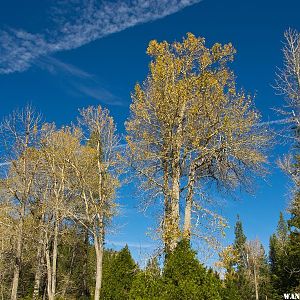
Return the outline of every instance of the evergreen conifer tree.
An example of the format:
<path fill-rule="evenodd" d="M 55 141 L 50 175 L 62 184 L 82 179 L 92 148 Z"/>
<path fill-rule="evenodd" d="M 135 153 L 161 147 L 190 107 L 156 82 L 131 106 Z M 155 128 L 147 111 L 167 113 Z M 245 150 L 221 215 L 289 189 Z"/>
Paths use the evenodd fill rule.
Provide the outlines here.
<path fill-rule="evenodd" d="M 288 245 L 289 255 L 289 267 L 288 271 L 290 280 L 289 281 L 290 290 L 295 290 L 300 293 L 300 192 L 297 192 L 296 196 L 292 202 L 290 210 L 291 217 L 288 221 L 289 235 Z"/>
<path fill-rule="evenodd" d="M 204 266 L 199 262 L 196 256 L 196 252 L 192 250 L 188 241 L 182 240 L 171 254 L 167 256 L 163 272 L 163 281 L 165 285 L 161 299 L 172 300 L 170 299 L 187 300 L 221 300 L 220 292 L 221 286 L 220 282 L 216 280 L 215 276 L 208 272 Z"/>
<path fill-rule="evenodd" d="M 101 290 L 101 299 L 110 300 L 123 300 L 129 299 L 129 295 L 134 277 L 137 267 L 133 259 L 127 245 L 118 252 L 112 251 L 105 256 L 104 261 L 103 286 Z"/>
<path fill-rule="evenodd" d="M 237 217 L 237 221 L 235 227 L 235 238 L 233 248 L 237 251 L 238 255 L 238 261 L 239 259 L 238 267 L 240 270 L 243 266 L 242 264 L 244 257 L 244 247 L 247 239 L 244 233 L 242 223 L 240 219 L 239 214 Z"/>
<path fill-rule="evenodd" d="M 161 296 L 161 292 L 163 287 L 160 268 L 157 260 L 158 259 L 154 258 L 149 260 L 145 269 L 137 273 L 132 284 L 130 295 L 130 299 L 135 300 L 159 300 Z"/>
<path fill-rule="evenodd" d="M 269 257 L 272 280 L 273 285 L 279 295 L 286 291 L 288 277 L 286 275 L 285 266 L 287 262 L 287 224 L 283 217 L 282 211 L 280 214 L 276 233 L 271 236 L 270 241 L 270 248 Z"/>
<path fill-rule="evenodd" d="M 237 286 L 238 294 L 240 295 L 241 299 L 246 300 L 250 297 L 250 294 L 252 297 L 252 291 L 250 283 L 245 273 L 246 271 L 245 272 L 247 265 L 246 259 L 247 260 L 245 248 L 246 243 L 247 239 L 246 235 L 244 233 L 242 222 L 240 219 L 239 215 L 237 215 L 237 221 L 235 225 L 235 238 L 233 246 L 233 248 L 236 252 L 237 253 L 236 262 L 235 269 L 236 267 L 236 272 L 234 281 Z"/>

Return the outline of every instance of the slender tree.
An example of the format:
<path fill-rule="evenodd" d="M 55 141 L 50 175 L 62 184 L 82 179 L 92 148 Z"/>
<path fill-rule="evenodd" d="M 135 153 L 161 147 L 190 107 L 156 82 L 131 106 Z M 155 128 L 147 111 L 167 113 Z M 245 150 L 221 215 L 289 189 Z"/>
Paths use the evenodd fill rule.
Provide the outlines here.
<path fill-rule="evenodd" d="M 280 94 L 284 96 L 286 101 L 287 105 L 286 109 L 279 110 L 284 114 L 289 115 L 294 123 L 298 126 L 300 121 L 299 117 L 300 111 L 300 34 L 297 30 L 289 29 L 284 33 L 285 41 L 283 51 L 284 63 L 283 68 L 281 68 L 277 74 L 276 85 L 275 87 Z"/>
<path fill-rule="evenodd" d="M 41 117 L 29 105 L 25 109 L 14 112 L 3 120 L 0 127 L 1 140 L 2 144 L 2 151 L 10 164 L 7 178 L 1 182 L 7 191 L 7 195 L 10 199 L 14 213 L 15 246 L 14 253 L 15 257 L 13 265 L 14 267 L 11 294 L 11 300 L 16 300 L 18 296 L 18 291 L 19 279 L 22 262 L 24 221 L 28 210 L 28 206 L 34 177 L 37 167 L 36 160 L 31 158 L 35 155 L 35 148 L 39 141 L 39 129 L 41 121 Z"/>
<path fill-rule="evenodd" d="M 112 217 L 116 212 L 115 193 L 116 189 L 119 185 L 117 168 L 120 156 L 117 151 L 118 147 L 119 139 L 116 133 L 116 128 L 113 119 L 109 114 L 108 110 L 99 107 L 90 107 L 80 110 L 80 114 L 79 123 L 82 128 L 83 132 L 87 134 L 89 138 L 87 145 L 81 148 L 79 153 L 74 156 L 74 163 L 72 164 L 77 177 L 77 184 L 80 189 L 80 195 L 82 206 L 82 211 L 78 214 L 72 215 L 87 228 L 93 239 L 96 256 L 96 279 L 94 299 L 98 300 L 100 296 L 101 285 L 102 281 L 102 271 L 104 244 L 106 228 Z"/>
<path fill-rule="evenodd" d="M 272 265 L 273 275 L 278 279 L 277 284 L 277 288 L 282 287 L 282 290 L 288 286 L 296 287 L 299 283 L 300 266 L 299 261 L 300 253 L 297 249 L 299 248 L 299 217 L 300 213 L 299 208 L 300 165 L 299 151 L 300 133 L 299 128 L 300 122 L 300 34 L 297 30 L 289 29 L 285 32 L 285 42 L 283 50 L 284 60 L 284 66 L 277 75 L 276 89 L 284 96 L 287 104 L 285 108 L 280 111 L 284 114 L 288 115 L 292 124 L 291 136 L 293 139 L 293 146 L 292 151 L 281 160 L 279 162 L 280 167 L 287 173 L 294 183 L 294 188 L 292 192 L 292 201 L 289 208 L 291 214 L 291 218 L 288 222 L 289 231 L 287 240 L 284 244 L 278 234 L 272 236 L 271 241 L 270 256 Z M 282 277 L 278 271 L 282 268 Z M 288 262 L 283 258 L 289 257 Z M 286 282 L 286 278 L 289 278 L 289 283 Z M 285 255 L 282 255 L 282 250 Z"/>
<path fill-rule="evenodd" d="M 43 142 L 42 152 L 45 165 L 44 167 L 47 173 L 48 194 L 47 213 L 46 217 L 47 225 L 45 235 L 45 255 L 47 270 L 47 288 L 49 300 L 55 299 L 56 290 L 57 272 L 57 265 L 59 238 L 62 223 L 68 214 L 69 199 L 72 199 L 73 193 L 71 184 L 72 172 L 69 162 L 71 156 L 72 157 L 78 148 L 79 144 L 79 137 L 67 127 L 62 129 L 53 131 Z"/>
<path fill-rule="evenodd" d="M 235 225 L 235 233 L 234 248 L 238 251 L 242 251 L 242 250 L 245 245 L 247 239 L 244 233 L 243 226 L 241 221 L 239 215 L 237 217 L 237 221 Z"/>
<path fill-rule="evenodd" d="M 289 210 L 292 217 L 288 220 L 289 234 L 289 264 L 288 272 L 289 274 L 290 284 L 292 288 L 297 289 L 298 292 L 300 292 L 300 201 L 299 192 L 298 192 L 292 202 Z"/>

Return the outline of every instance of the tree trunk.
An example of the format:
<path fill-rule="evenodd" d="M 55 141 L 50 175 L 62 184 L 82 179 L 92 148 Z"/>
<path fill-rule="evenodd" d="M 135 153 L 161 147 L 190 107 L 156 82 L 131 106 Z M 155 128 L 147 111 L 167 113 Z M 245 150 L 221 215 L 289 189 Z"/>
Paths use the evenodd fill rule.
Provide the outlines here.
<path fill-rule="evenodd" d="M 100 298 L 100 293 L 102 281 L 102 271 L 103 251 L 103 240 L 101 235 L 100 237 L 95 234 L 94 235 L 94 244 L 96 255 L 96 278 L 95 289 L 94 300 L 99 300 Z"/>
<path fill-rule="evenodd" d="M 51 264 L 50 249 L 50 245 L 48 240 L 46 251 L 46 255 L 47 273 L 47 288 L 48 296 L 49 300 L 54 300 L 56 289 L 56 278 L 57 264 L 57 260 L 58 250 L 57 252 L 58 244 L 58 220 L 55 220 L 54 229 L 53 243 L 52 252 L 52 262 Z"/>
<path fill-rule="evenodd" d="M 42 259 L 41 255 L 42 249 L 41 251 L 42 246 L 40 244 L 38 248 L 37 259 L 37 264 L 35 274 L 34 285 L 33 296 L 33 300 L 35 300 L 39 298 L 40 285 L 42 272 L 41 271 L 42 263 Z"/>
<path fill-rule="evenodd" d="M 40 232 L 36 260 L 37 263 L 35 273 L 34 287 L 33 294 L 33 300 L 35 300 L 39 298 L 40 285 L 41 281 L 42 271 L 42 267 L 44 259 L 42 258 L 44 257 L 43 254 L 44 254 L 43 249 L 44 244 L 43 241 L 43 230 L 40 231 Z M 41 220 L 45 219 L 44 218 L 44 216 L 42 216 Z"/>
<path fill-rule="evenodd" d="M 257 275 L 256 267 L 254 264 L 254 276 L 255 290 L 256 300 L 259 300 L 258 288 Z"/>
<path fill-rule="evenodd" d="M 21 215 L 17 236 L 16 251 L 16 255 L 14 265 L 13 281 L 12 286 L 11 296 L 11 300 L 17 300 L 17 294 L 18 290 L 19 278 L 21 266 L 22 251 L 23 241 L 23 220 L 25 213 L 25 206 L 26 205 L 22 204 Z"/>
<path fill-rule="evenodd" d="M 180 214 L 179 210 L 180 192 L 180 179 L 181 175 L 180 164 L 180 157 L 183 140 L 183 119 L 186 105 L 185 101 L 176 117 L 175 126 L 175 133 L 173 137 L 172 148 L 172 153 L 171 157 L 172 161 L 172 181 L 170 205 L 170 214 L 171 222 L 169 230 L 170 230 L 170 242 L 168 246 L 167 244 L 167 248 L 171 253 L 176 247 L 181 234 L 180 229 Z"/>
<path fill-rule="evenodd" d="M 94 222 L 94 244 L 96 255 L 96 278 L 95 287 L 94 300 L 100 300 L 100 293 L 102 281 L 102 270 L 103 252 L 104 230 L 104 222 L 103 215 L 98 212 L 97 217 L 98 215 L 98 224 Z M 100 137 L 97 142 L 97 165 L 99 174 L 98 181 L 98 189 L 99 203 L 101 208 L 105 207 L 104 206 L 103 187 L 103 181 L 102 174 L 103 170 L 102 165 L 102 155 L 101 142 Z M 98 127 L 98 135 L 101 131 Z M 94 221 L 97 222 L 97 219 Z"/>
<path fill-rule="evenodd" d="M 58 246 L 58 220 L 55 221 L 54 234 L 53 246 L 52 255 L 52 283 L 51 290 L 53 297 L 54 297 L 56 290 L 56 282 L 57 264 Z"/>
<path fill-rule="evenodd" d="M 191 164 L 188 181 L 188 190 L 186 198 L 185 214 L 184 219 L 184 228 L 183 235 L 184 239 L 190 240 L 191 234 L 191 220 L 192 206 L 194 190 L 195 174 L 195 169 L 194 164 Z"/>
<path fill-rule="evenodd" d="M 49 247 L 50 245 L 48 243 L 46 251 L 46 255 L 47 273 L 47 289 L 48 299 L 50 300 L 54 300 L 54 295 L 52 293 L 52 285 L 51 266 L 50 251 Z"/>
<path fill-rule="evenodd" d="M 88 270 L 88 261 L 89 243 L 89 234 L 87 229 L 85 229 L 84 232 L 84 256 L 83 275 L 83 285 L 82 296 L 89 297 L 90 295 L 87 282 Z"/>
<path fill-rule="evenodd" d="M 44 287 L 43 294 L 43 300 L 46 300 L 47 289 L 45 288 Z"/>
<path fill-rule="evenodd" d="M 179 157 L 176 157 L 174 162 L 172 166 L 172 184 L 170 212 L 170 229 L 169 227 L 170 233 L 169 232 L 170 238 L 170 242 L 168 246 L 167 244 L 167 249 L 172 252 L 176 247 L 177 245 L 180 234 L 179 223 L 179 210 L 180 188 L 180 176 Z"/>
<path fill-rule="evenodd" d="M 170 211 L 170 205 L 171 207 L 170 200 L 169 179 L 169 171 L 168 164 L 167 160 L 164 160 L 163 163 L 164 175 L 163 173 L 164 182 L 163 186 L 164 202 L 164 215 L 163 220 L 162 233 L 164 245 L 164 250 L 166 254 L 170 251 L 169 247 L 170 243 L 169 229 L 171 220 Z"/>

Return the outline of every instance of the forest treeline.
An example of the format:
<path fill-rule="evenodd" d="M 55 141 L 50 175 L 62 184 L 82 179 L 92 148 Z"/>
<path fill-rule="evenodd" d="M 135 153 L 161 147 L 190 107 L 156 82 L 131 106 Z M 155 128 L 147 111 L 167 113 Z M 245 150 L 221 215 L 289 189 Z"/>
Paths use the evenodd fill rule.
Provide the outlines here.
<path fill-rule="evenodd" d="M 121 299 L 215 299 L 242 300 L 283 299 L 285 293 L 293 295 L 300 292 L 300 225 L 299 176 L 300 48 L 300 34 L 292 29 L 285 32 L 284 67 L 277 75 L 276 88 L 284 97 L 287 105 L 278 110 L 283 114 L 293 149 L 278 163 L 295 184 L 291 196 L 288 221 L 280 214 L 277 231 L 271 237 L 268 255 L 259 240 L 248 241 L 244 233 L 241 220 L 237 218 L 234 243 L 219 252 L 218 272 L 202 264 L 192 246 L 194 240 L 202 241 L 208 247 L 215 247 L 218 241 L 214 233 L 223 233 L 227 225 L 226 220 L 218 214 L 213 201 L 205 193 L 207 185 L 218 192 L 233 192 L 239 187 L 249 190 L 253 178 L 266 175 L 268 150 L 274 142 L 274 132 L 262 121 L 251 96 L 236 87 L 236 77 L 230 66 L 236 52 L 232 44 L 215 44 L 211 47 L 206 46 L 205 39 L 189 33 L 182 41 L 174 43 L 151 41 L 146 52 L 151 58 L 148 75 L 142 83 L 137 83 L 133 92 L 129 116 L 126 122 L 126 144 L 122 143 L 113 119 L 108 110 L 99 106 L 80 109 L 78 117 L 72 124 L 58 127 L 53 123 L 45 123 L 40 115 L 30 106 L 14 111 L 2 120 L 0 127 L 1 143 L 0 217 L 0 299 Z M 118 211 L 117 190 L 132 174 L 142 193 L 144 210 L 150 206 L 159 212 L 156 234 L 162 242 L 163 248 L 159 257 L 153 256 L 144 269 L 134 261 L 127 246 L 119 251 L 105 248 L 105 238 Z"/>

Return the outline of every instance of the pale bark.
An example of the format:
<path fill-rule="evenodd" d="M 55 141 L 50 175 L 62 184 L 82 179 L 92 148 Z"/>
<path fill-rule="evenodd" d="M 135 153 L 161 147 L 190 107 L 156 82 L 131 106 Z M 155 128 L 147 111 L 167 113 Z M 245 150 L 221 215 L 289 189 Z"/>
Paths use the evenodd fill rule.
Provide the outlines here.
<path fill-rule="evenodd" d="M 99 224 L 96 224 L 94 231 L 94 243 L 96 254 L 96 274 L 95 291 L 94 300 L 100 300 L 100 293 L 102 282 L 102 272 L 103 254 L 103 250 L 104 232 L 103 211 L 100 216 L 99 212 L 97 215 Z M 101 161 L 102 160 L 101 153 L 102 149 L 101 148 L 101 140 L 99 139 L 97 143 L 97 163 L 99 175 L 98 180 L 98 189 L 99 205 L 102 210 L 104 206 L 103 184 L 102 171 L 103 173 Z M 98 131 L 100 134 L 100 127 Z M 97 229 L 97 225 L 99 226 Z"/>
<path fill-rule="evenodd" d="M 33 300 L 38 299 L 39 297 L 40 286 L 42 273 L 42 245 L 43 244 L 39 243 L 37 251 L 37 254 L 36 259 L 37 263 L 36 267 L 34 283 L 33 296 L 32 295 Z"/>
<path fill-rule="evenodd" d="M 50 251 L 50 245 L 48 240 L 46 251 L 46 255 L 47 275 L 47 291 L 49 300 L 53 300 L 55 296 L 56 290 L 56 281 L 57 265 L 58 245 L 58 220 L 56 220 L 54 226 L 53 246 L 52 247 L 52 260 L 51 262 Z"/>
<path fill-rule="evenodd" d="M 45 248 L 45 244 L 43 238 L 44 236 L 43 229 L 40 229 L 39 236 L 38 246 L 37 250 L 36 261 L 36 266 L 34 283 L 33 296 L 32 295 L 33 300 L 35 300 L 39 298 L 40 287 L 42 274 L 42 269 L 44 261 Z M 41 218 L 40 225 L 42 225 L 42 223 L 44 220 L 44 213 Z"/>
<path fill-rule="evenodd" d="M 56 288 L 56 282 L 57 264 L 58 246 L 58 220 L 55 221 L 54 234 L 53 246 L 52 257 L 52 277 L 51 281 L 52 281 L 51 291 L 53 296 L 55 296 Z"/>
<path fill-rule="evenodd" d="M 256 265 L 254 265 L 254 278 L 255 290 L 256 300 L 259 300 L 258 287 L 257 273 L 256 269 Z"/>
<path fill-rule="evenodd" d="M 166 246 L 171 252 L 176 248 L 180 233 L 178 232 L 180 231 L 179 226 L 179 210 L 180 188 L 180 176 L 179 157 L 174 163 L 172 167 L 172 174 L 173 176 L 172 181 L 172 185 L 170 209 L 170 228 L 167 229 L 171 231 L 167 234 L 170 236 L 170 244 Z"/>
<path fill-rule="evenodd" d="M 98 224 L 95 224 L 94 229 L 94 244 L 96 255 L 96 272 L 95 287 L 94 300 L 99 300 L 100 298 L 100 294 L 102 283 L 103 263 L 103 254 L 104 234 L 104 229 L 103 216 L 98 215 Z"/>
<path fill-rule="evenodd" d="M 94 298 L 95 300 L 99 300 L 100 298 L 100 294 L 102 282 L 102 272 L 103 252 L 103 243 L 101 237 L 100 238 L 96 235 L 94 235 L 94 244 L 96 255 L 96 269 L 95 288 L 95 293 Z"/>
<path fill-rule="evenodd" d="M 180 213 L 179 209 L 180 193 L 180 180 L 181 176 L 180 163 L 180 153 L 182 148 L 183 140 L 183 119 L 186 105 L 184 101 L 181 108 L 177 117 L 176 115 L 177 123 L 177 128 L 175 132 L 175 136 L 173 138 L 172 161 L 171 166 L 172 164 L 172 185 L 171 190 L 170 213 L 170 228 L 166 228 L 171 232 L 167 234 L 170 236 L 170 241 L 169 245 L 166 245 L 166 249 L 172 252 L 176 247 L 180 237 Z"/>
<path fill-rule="evenodd" d="M 46 250 L 46 256 L 47 274 L 47 289 L 48 299 L 50 300 L 54 300 L 54 295 L 52 293 L 51 271 L 51 266 L 50 251 L 49 246 L 50 246 L 49 244 Z"/>
<path fill-rule="evenodd" d="M 190 168 L 189 176 L 188 181 L 188 190 L 186 198 L 185 212 L 184 217 L 184 224 L 183 235 L 184 239 L 190 240 L 191 234 L 191 221 L 192 207 L 194 191 L 195 173 L 195 168 L 193 163 Z"/>
<path fill-rule="evenodd" d="M 170 220 L 170 201 L 169 182 L 169 170 L 167 160 L 163 160 L 164 175 L 163 173 L 164 181 L 163 187 L 164 201 L 164 211 L 163 222 L 162 233 L 165 250 L 166 254 L 169 251 L 168 246 L 170 242 L 169 241 L 168 232 L 168 228 Z"/>
<path fill-rule="evenodd" d="M 16 255 L 14 265 L 14 271 L 12 287 L 11 296 L 11 300 L 16 300 L 17 298 L 17 294 L 19 281 L 19 277 L 21 266 L 21 261 L 23 241 L 23 218 L 21 218 L 17 235 L 16 250 Z"/>

